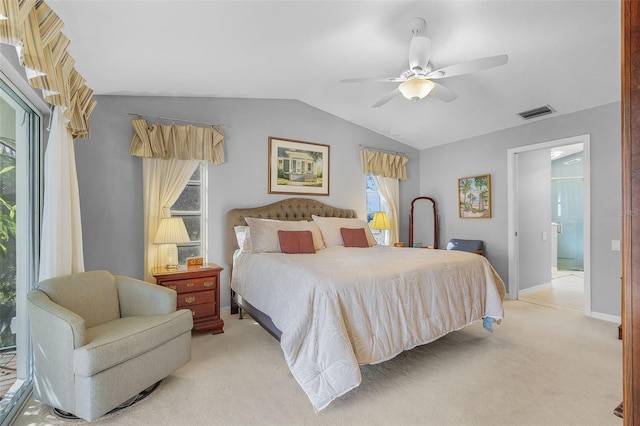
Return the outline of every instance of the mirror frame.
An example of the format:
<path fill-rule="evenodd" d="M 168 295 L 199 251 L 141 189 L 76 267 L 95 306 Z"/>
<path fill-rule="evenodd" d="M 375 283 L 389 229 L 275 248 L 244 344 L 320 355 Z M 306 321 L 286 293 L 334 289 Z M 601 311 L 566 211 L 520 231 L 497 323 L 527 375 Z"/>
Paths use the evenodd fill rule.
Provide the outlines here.
<path fill-rule="evenodd" d="M 422 196 L 413 199 L 411 203 L 410 215 L 409 220 L 409 247 L 413 248 L 414 230 L 414 205 L 416 201 L 421 200 L 426 200 L 432 202 L 433 214 L 433 231 L 434 239 L 433 248 L 436 249 L 438 248 L 438 227 L 437 208 L 435 199 L 426 196 Z"/>

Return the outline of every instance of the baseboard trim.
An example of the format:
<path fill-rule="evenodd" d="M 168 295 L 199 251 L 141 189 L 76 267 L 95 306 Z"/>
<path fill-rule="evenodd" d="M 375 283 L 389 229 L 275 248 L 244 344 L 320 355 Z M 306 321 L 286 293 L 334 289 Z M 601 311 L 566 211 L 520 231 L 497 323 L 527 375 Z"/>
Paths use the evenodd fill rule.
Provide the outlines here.
<path fill-rule="evenodd" d="M 621 321 L 621 316 L 617 316 L 603 313 L 595 312 L 592 311 L 589 316 L 593 318 L 620 324 L 622 320 Z"/>

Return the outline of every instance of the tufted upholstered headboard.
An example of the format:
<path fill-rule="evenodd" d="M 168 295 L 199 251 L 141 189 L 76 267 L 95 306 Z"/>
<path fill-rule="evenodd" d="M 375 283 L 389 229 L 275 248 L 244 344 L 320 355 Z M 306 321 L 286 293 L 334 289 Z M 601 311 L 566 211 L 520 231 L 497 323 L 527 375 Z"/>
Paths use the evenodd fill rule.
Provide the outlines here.
<path fill-rule="evenodd" d="M 227 264 L 231 266 L 233 261 L 233 254 L 238 248 L 237 242 L 235 236 L 234 227 L 240 225 L 247 225 L 244 217 L 251 217 L 281 220 L 312 220 L 312 215 L 327 217 L 354 218 L 357 217 L 356 212 L 350 209 L 343 209 L 330 206 L 314 199 L 302 198 L 289 198 L 268 205 L 251 208 L 238 208 L 227 211 L 227 220 L 226 251 L 225 253 Z"/>

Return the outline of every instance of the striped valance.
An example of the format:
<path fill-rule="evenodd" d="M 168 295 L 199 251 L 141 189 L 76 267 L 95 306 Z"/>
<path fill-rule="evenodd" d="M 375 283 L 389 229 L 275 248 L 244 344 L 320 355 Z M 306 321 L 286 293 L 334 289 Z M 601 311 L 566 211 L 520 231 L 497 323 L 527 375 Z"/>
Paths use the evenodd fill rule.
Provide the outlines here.
<path fill-rule="evenodd" d="M 49 104 L 65 107 L 65 115 L 68 120 L 67 125 L 74 137 L 89 137 L 89 116 L 95 106 L 92 90 L 86 86 L 86 81 L 74 68 L 75 62 L 67 51 L 69 40 L 61 31 L 64 24 L 43 0 L 0 0 L 0 43 L 9 44 L 16 47 L 21 64 L 25 69 L 30 84 L 35 88 L 42 90 L 43 99 Z"/>
<path fill-rule="evenodd" d="M 407 178 L 406 171 L 406 165 L 408 161 L 407 157 L 375 150 L 363 149 L 361 151 L 361 167 L 363 174 L 369 174 L 405 180 Z"/>
<path fill-rule="evenodd" d="M 132 155 L 140 157 L 165 159 L 172 158 L 187 160 L 203 160 L 210 161 L 214 164 L 220 164 L 225 162 L 224 149 L 224 133 L 211 127 L 200 127 L 192 125 L 166 125 L 158 123 L 149 125 L 145 119 L 135 119 L 131 121 L 134 132 L 129 152 Z"/>

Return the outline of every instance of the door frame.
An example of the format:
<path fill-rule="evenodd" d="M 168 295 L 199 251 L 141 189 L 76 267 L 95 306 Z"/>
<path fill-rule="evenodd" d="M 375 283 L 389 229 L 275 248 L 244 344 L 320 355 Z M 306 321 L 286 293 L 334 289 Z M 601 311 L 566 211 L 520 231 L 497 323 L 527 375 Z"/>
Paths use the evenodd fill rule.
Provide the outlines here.
<path fill-rule="evenodd" d="M 584 166 L 583 193 L 583 210 L 584 218 L 583 233 L 584 267 L 584 314 L 592 317 L 591 304 L 591 260 L 590 243 L 591 239 L 590 224 L 591 217 L 590 200 L 590 134 L 585 134 L 566 138 L 512 148 L 507 150 L 508 196 L 508 254 L 509 272 L 508 276 L 509 290 L 508 299 L 518 299 L 519 291 L 519 254 L 517 230 L 519 229 L 518 217 L 517 158 L 518 153 L 582 143 L 583 147 Z"/>

